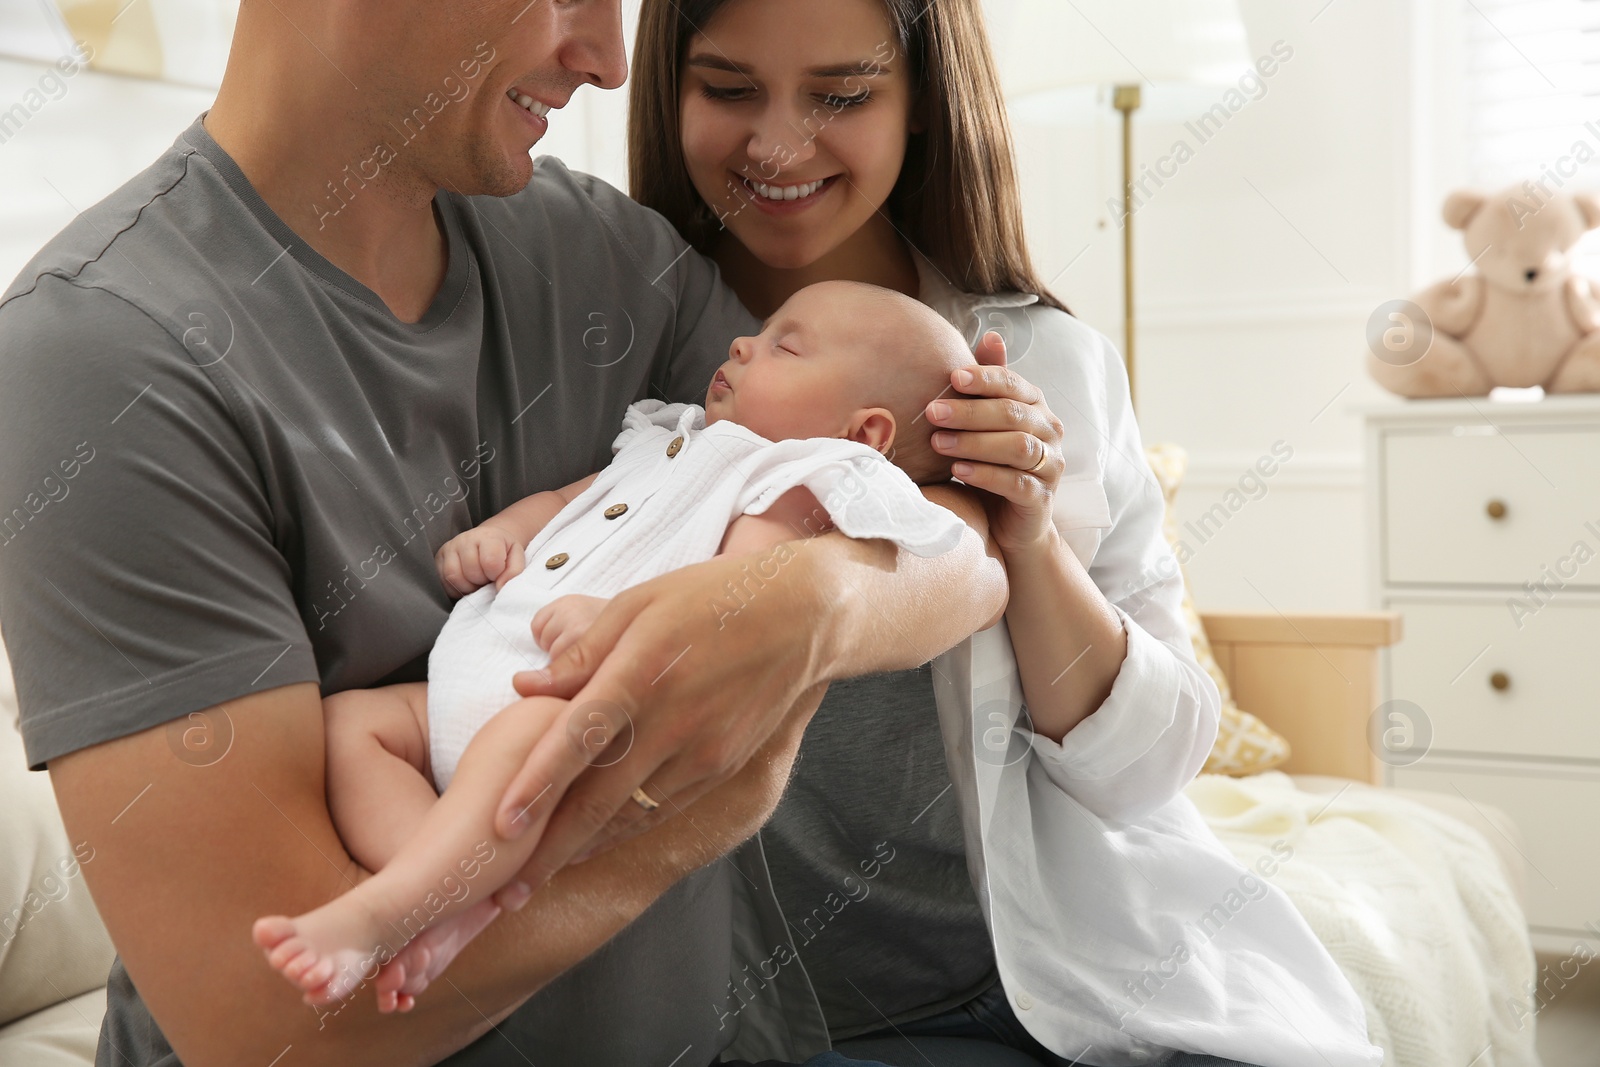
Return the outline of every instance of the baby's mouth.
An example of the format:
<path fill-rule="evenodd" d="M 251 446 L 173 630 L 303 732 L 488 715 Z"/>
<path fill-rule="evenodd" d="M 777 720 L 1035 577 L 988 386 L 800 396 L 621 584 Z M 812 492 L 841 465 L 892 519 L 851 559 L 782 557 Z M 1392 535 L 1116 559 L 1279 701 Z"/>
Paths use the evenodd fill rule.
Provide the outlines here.
<path fill-rule="evenodd" d="M 715 374 L 711 384 L 713 389 L 719 386 L 731 392 L 731 384 L 720 369 Z"/>

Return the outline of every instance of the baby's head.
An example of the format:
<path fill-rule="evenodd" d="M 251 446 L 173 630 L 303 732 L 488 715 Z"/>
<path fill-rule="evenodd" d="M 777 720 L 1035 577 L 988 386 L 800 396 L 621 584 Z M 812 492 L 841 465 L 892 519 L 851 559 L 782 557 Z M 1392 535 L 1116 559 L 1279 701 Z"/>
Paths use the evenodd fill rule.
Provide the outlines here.
<path fill-rule="evenodd" d="M 737 339 L 706 395 L 706 423 L 729 419 L 771 440 L 823 437 L 857 440 L 886 455 L 920 485 L 948 481 L 952 461 L 936 452 L 929 442 L 934 429 L 923 414 L 928 403 L 950 389 L 951 372 L 977 363 L 958 332 L 927 305 L 897 292 L 861 283 L 836 281 L 815 284 L 797 292 L 769 319 L 758 336 Z"/>

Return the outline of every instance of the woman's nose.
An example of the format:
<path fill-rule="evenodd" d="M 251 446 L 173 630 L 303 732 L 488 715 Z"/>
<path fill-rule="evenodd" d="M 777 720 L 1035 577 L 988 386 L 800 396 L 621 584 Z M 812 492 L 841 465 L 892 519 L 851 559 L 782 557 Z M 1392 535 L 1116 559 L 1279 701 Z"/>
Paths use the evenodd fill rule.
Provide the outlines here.
<path fill-rule="evenodd" d="M 808 121 L 808 116 L 788 108 L 772 107 L 764 112 L 751 136 L 746 150 L 752 165 L 748 176 L 756 180 L 771 182 L 781 173 L 816 156 L 815 133 Z"/>

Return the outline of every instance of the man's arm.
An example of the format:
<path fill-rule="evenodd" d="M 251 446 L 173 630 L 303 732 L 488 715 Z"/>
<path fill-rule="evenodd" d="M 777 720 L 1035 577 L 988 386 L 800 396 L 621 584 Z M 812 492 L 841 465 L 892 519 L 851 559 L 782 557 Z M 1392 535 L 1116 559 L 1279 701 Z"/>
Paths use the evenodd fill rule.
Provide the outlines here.
<path fill-rule="evenodd" d="M 52 759 L 49 770 L 64 821 L 73 838 L 93 844 L 97 862 L 83 871 L 129 976 L 186 1067 L 217 1067 L 272 1062 L 290 1048 L 296 1065 L 431 1065 L 479 1036 L 541 986 L 594 951 L 682 877 L 752 834 L 780 798 L 809 707 L 798 707 L 743 774 L 680 819 L 587 864 L 567 868 L 518 912 L 496 919 L 496 936 L 477 938 L 442 983 L 405 1016 L 378 1016 L 373 997 L 356 995 L 333 1014 L 310 1007 L 263 961 L 249 934 L 260 913 L 307 911 L 368 876 L 344 850 L 329 817 L 325 800 L 322 707 L 316 685 L 301 683 L 248 696 L 202 713 L 214 725 L 226 715 L 234 743 L 221 760 L 201 768 L 176 758 L 162 726 Z"/>
<path fill-rule="evenodd" d="M 948 507 L 973 527 L 955 550 L 927 559 L 882 540 L 855 540 L 835 532 L 742 556 L 722 556 L 651 579 L 619 593 L 583 634 L 541 671 L 517 675 L 518 691 L 571 697 L 575 716 L 603 709 L 609 719 L 620 709 L 631 726 L 626 757 L 600 767 L 575 758 L 558 729 L 537 747 L 501 807 L 501 833 L 542 832 L 541 840 L 521 877 L 534 886 L 603 841 L 665 820 L 737 771 L 801 693 L 836 679 L 921 665 L 1004 615 L 1007 593 L 1005 574 L 976 491 L 952 486 L 924 488 L 929 499 Z M 660 805 L 649 814 L 630 797 L 640 787 Z"/>

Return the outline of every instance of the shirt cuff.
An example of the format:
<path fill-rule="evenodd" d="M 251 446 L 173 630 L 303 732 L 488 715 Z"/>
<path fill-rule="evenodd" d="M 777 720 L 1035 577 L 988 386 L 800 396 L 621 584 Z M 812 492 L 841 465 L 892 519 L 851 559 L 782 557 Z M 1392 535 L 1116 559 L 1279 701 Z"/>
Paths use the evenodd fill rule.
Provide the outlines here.
<path fill-rule="evenodd" d="M 1066 787 L 1066 781 L 1095 781 L 1117 775 L 1144 756 L 1172 726 L 1183 687 L 1183 669 L 1172 649 L 1136 624 L 1126 612 L 1112 604 L 1127 637 L 1127 651 L 1110 693 L 1101 706 L 1071 729 L 1059 743 L 1035 732 L 1031 742 L 1053 780 Z"/>

